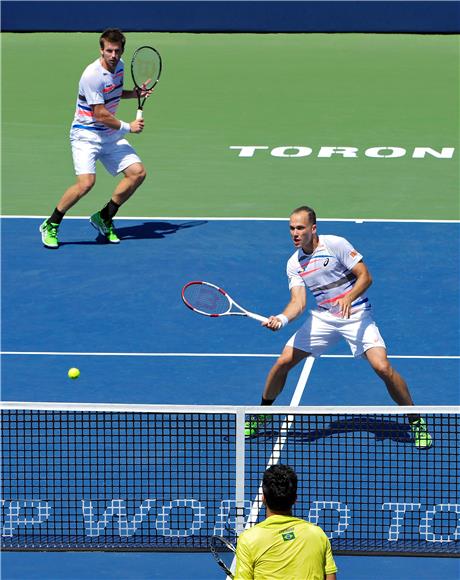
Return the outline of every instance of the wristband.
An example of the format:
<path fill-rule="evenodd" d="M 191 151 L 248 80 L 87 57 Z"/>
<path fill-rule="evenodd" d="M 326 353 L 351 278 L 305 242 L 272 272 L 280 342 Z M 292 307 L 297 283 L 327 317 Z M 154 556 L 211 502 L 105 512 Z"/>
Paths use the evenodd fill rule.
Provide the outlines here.
<path fill-rule="evenodd" d="M 287 325 L 289 321 L 289 319 L 283 314 L 279 314 L 275 317 L 279 319 L 281 323 L 281 327 L 283 327 Z"/>
<path fill-rule="evenodd" d="M 120 120 L 120 125 L 119 132 L 121 132 L 123 134 L 128 133 L 131 131 L 130 126 L 130 124 L 126 122 Z"/>

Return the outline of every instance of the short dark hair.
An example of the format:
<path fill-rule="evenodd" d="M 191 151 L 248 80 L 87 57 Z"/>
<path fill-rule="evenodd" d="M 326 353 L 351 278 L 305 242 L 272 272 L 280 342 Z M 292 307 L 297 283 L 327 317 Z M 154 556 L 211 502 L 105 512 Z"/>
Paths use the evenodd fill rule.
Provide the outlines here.
<path fill-rule="evenodd" d="M 123 50 L 125 45 L 126 39 L 124 35 L 119 28 L 109 28 L 104 30 L 99 39 L 101 49 L 105 48 L 104 47 L 104 41 L 115 43 L 120 43 Z"/>
<path fill-rule="evenodd" d="M 297 208 L 291 212 L 291 216 L 292 215 L 296 213 L 305 212 L 309 215 L 309 220 L 311 224 L 316 224 L 316 215 L 315 210 L 305 205 Z"/>
<path fill-rule="evenodd" d="M 262 483 L 262 488 L 266 504 L 271 510 L 283 512 L 290 510 L 296 500 L 297 494 L 297 476 L 293 469 L 286 465 L 278 464 L 272 466 L 265 471 Z"/>

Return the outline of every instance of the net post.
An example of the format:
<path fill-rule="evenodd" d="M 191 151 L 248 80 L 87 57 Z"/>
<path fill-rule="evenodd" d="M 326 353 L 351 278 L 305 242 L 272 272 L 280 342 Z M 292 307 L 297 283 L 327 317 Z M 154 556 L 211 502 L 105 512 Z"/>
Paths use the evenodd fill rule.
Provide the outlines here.
<path fill-rule="evenodd" d="M 245 509 L 244 505 L 245 493 L 245 435 L 244 431 L 246 412 L 245 407 L 237 407 L 236 412 L 236 426 L 235 449 L 235 492 L 236 514 L 235 530 L 237 538 L 244 531 L 245 521 Z M 233 575 L 236 568 L 236 556 L 233 557 L 230 569 Z M 232 576 L 227 576 L 226 580 L 231 580 Z"/>
<path fill-rule="evenodd" d="M 245 511 L 244 507 L 245 493 L 245 435 L 244 431 L 245 417 L 245 411 L 244 407 L 238 407 L 236 410 L 236 430 L 235 453 L 235 491 L 236 513 L 236 532 L 237 538 L 244 529 Z"/>

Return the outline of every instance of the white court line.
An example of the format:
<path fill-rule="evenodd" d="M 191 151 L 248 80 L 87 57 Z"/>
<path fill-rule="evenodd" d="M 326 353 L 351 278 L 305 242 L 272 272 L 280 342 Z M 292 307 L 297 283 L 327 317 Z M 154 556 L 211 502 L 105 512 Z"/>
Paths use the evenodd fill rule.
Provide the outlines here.
<path fill-rule="evenodd" d="M 145 220 L 149 221 L 164 220 L 197 221 L 201 220 L 212 221 L 288 221 L 288 217 L 234 217 L 186 216 L 119 216 L 117 220 Z M 317 218 L 317 222 L 353 222 L 361 224 L 364 223 L 431 223 L 435 224 L 450 223 L 460 223 L 460 220 L 441 220 L 419 219 L 365 218 L 360 218 Z M 0 215 L 0 219 L 46 219 L 49 215 Z M 90 216 L 66 216 L 66 220 L 70 219 L 77 220 L 88 220 Z"/>
<path fill-rule="evenodd" d="M 1 351 L 0 355 L 8 356 L 68 356 L 83 357 L 87 356 L 114 357 L 189 357 L 205 358 L 207 357 L 222 358 L 278 358 L 280 353 L 204 353 L 144 352 L 73 352 L 51 351 Z M 393 355 L 389 354 L 388 359 L 416 359 L 439 360 L 456 360 L 460 359 L 460 355 Z M 337 358 L 354 359 L 353 355 L 349 354 L 345 355 L 335 354 L 324 354 L 320 358 Z"/>
<path fill-rule="evenodd" d="M 267 464 L 266 469 L 278 463 L 286 441 L 289 431 L 294 420 L 294 415 L 288 415 L 283 422 L 277 439 L 274 445 L 272 453 Z M 292 407 L 298 407 L 300 402 L 315 360 L 311 355 L 306 360 L 301 373 L 289 406 Z M 252 502 L 251 510 L 246 522 L 245 529 L 250 528 L 257 520 L 263 504 L 262 499 L 263 490 L 261 481 L 256 498 Z M 234 557 L 230 569 L 234 572 L 236 565 L 236 557 Z"/>
<path fill-rule="evenodd" d="M 278 463 L 288 435 L 291 426 L 294 419 L 294 415 L 288 415 L 281 426 L 280 432 L 273 448 L 273 451 L 267 464 L 266 469 Z M 303 368 L 290 403 L 289 407 L 298 407 L 312 369 L 315 359 L 309 355 L 306 361 Z M 262 482 L 259 487 L 258 493 L 255 499 L 249 516 L 248 517 L 245 527 L 247 529 L 253 525 L 257 520 L 262 504 Z"/>

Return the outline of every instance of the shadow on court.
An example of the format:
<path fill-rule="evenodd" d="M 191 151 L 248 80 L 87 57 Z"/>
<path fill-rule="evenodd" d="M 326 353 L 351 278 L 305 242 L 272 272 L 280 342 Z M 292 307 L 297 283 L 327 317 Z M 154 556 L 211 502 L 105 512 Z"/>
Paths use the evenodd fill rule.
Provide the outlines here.
<path fill-rule="evenodd" d="M 131 225 L 124 227 L 115 225 L 115 229 L 118 236 L 121 240 L 161 239 L 169 235 L 175 234 L 181 230 L 204 225 L 209 222 L 205 220 L 193 221 L 176 224 L 168 222 L 157 222 L 151 221 L 136 225 Z M 96 238 L 82 241 L 66 241 L 60 242 L 60 246 L 69 245 L 83 245 L 108 244 L 107 239 L 98 232 Z M 93 233 L 96 233 L 93 227 L 91 228 Z M 92 237 L 90 231 L 88 237 Z"/>
<path fill-rule="evenodd" d="M 331 422 L 329 427 L 324 429 L 304 430 L 306 429 L 290 429 L 287 435 L 288 440 L 297 441 L 311 442 L 340 434 L 366 432 L 373 434 L 376 440 L 381 441 L 387 439 L 400 443 L 412 443 L 409 425 L 404 425 L 389 421 L 369 419 L 361 416 L 357 416 L 349 419 L 335 421 Z M 270 429 L 268 424 L 266 430 L 260 430 L 259 433 L 251 438 L 266 437 L 273 437 L 284 436 L 281 430 Z"/>
<path fill-rule="evenodd" d="M 176 224 L 168 222 L 144 222 L 143 224 L 124 227 L 116 227 L 117 235 L 122 239 L 160 239 L 172 234 L 175 234 L 179 231 L 190 228 L 205 225 L 209 222 L 205 220 L 193 221 Z M 102 238 L 102 236 L 98 236 L 98 238 Z"/>

